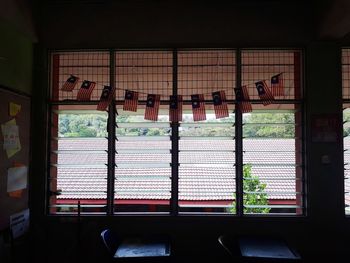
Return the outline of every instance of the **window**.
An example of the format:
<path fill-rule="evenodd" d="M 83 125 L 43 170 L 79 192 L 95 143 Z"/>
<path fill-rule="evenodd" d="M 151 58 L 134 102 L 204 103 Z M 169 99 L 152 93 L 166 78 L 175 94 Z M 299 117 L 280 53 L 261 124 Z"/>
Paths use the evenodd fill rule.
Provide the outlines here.
<path fill-rule="evenodd" d="M 301 50 L 271 50 L 195 49 L 189 50 L 131 50 L 52 52 L 51 87 L 50 164 L 48 200 L 48 213 L 59 214 L 93 213 L 98 214 L 141 214 L 149 213 L 176 215 L 180 214 L 259 215 L 304 215 L 303 142 L 303 118 Z M 283 73 L 284 94 L 275 97 L 269 105 L 262 105 L 254 83 L 264 79 L 269 84 L 271 76 Z M 144 119 L 147 94 L 159 94 L 161 98 L 157 122 Z M 169 119 L 169 95 L 183 95 L 182 121 L 172 123 Z M 212 98 L 214 91 L 224 91 L 229 112 L 228 117 L 216 119 Z M 107 111 L 97 111 L 96 107 L 104 85 L 115 85 L 116 95 Z M 191 98 L 192 94 L 203 94 L 207 119 L 200 121 L 193 121 Z M 241 85 L 247 86 L 252 106 L 252 112 L 242 113 L 233 88 Z M 95 81 L 96 85 L 90 100 L 81 101 L 76 99 L 82 80 Z M 139 92 L 137 112 L 123 111 L 125 90 Z M 61 87 L 71 74 L 80 78 L 73 92 L 62 91 Z"/>
<path fill-rule="evenodd" d="M 342 86 L 343 108 L 343 132 L 344 162 L 344 182 L 345 188 L 344 190 L 345 194 L 344 198 L 345 202 L 345 214 L 350 216 L 350 183 L 349 179 L 350 161 L 350 105 L 350 49 L 344 48 L 342 51 Z"/>

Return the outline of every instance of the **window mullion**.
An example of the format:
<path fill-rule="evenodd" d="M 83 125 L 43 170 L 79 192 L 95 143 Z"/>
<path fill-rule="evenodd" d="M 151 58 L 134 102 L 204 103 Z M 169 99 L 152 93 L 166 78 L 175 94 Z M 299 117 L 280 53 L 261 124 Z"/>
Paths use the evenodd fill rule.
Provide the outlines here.
<path fill-rule="evenodd" d="M 236 102 L 235 109 L 235 152 L 236 152 L 235 156 L 236 160 L 235 159 L 236 171 L 236 206 L 237 216 L 243 216 L 243 182 L 243 144 L 242 113 L 238 106 Z M 241 87 L 241 76 L 242 72 L 241 69 L 241 50 L 238 48 L 236 56 L 236 87 Z"/>
<path fill-rule="evenodd" d="M 108 161 L 107 168 L 108 166 L 107 177 L 107 215 L 113 215 L 114 211 L 114 195 L 115 173 L 115 156 L 116 150 L 115 146 L 116 132 L 116 113 L 115 100 L 112 100 L 109 106 L 108 117 L 107 132 L 108 130 Z M 110 54 L 110 84 L 111 86 L 115 85 L 115 51 L 111 49 Z"/>
<path fill-rule="evenodd" d="M 172 215 L 178 215 L 178 191 L 179 187 L 178 183 L 179 175 L 178 177 L 179 171 L 179 122 L 172 122 L 171 125 L 172 132 L 171 141 L 172 147 L 171 154 L 172 152 L 171 161 L 172 168 L 171 171 L 171 202 L 170 206 Z M 178 63 L 177 50 L 173 50 L 173 95 L 177 95 L 177 79 Z"/>

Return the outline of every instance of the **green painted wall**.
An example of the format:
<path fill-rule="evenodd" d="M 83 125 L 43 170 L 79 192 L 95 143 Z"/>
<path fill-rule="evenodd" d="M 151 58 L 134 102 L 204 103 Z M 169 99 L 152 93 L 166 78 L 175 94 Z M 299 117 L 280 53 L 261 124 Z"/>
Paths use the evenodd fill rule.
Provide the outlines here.
<path fill-rule="evenodd" d="M 16 28 L 6 22 L 0 20 L 0 85 L 26 93 L 31 94 L 32 82 L 32 49 L 33 45 L 31 40 L 16 30 Z"/>

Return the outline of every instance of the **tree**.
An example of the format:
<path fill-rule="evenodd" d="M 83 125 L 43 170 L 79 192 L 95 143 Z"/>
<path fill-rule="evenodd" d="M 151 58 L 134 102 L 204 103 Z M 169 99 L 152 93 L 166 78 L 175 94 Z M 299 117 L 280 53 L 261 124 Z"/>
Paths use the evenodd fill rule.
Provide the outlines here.
<path fill-rule="evenodd" d="M 243 185 L 243 189 L 244 193 L 250 192 L 254 192 L 254 194 L 244 194 L 243 199 L 243 205 L 253 205 L 262 206 L 268 204 L 268 197 L 266 193 L 264 193 L 266 186 L 266 184 L 260 182 L 259 177 L 252 174 L 251 169 L 251 164 L 247 164 L 243 166 L 243 176 L 244 180 Z M 265 207 L 259 208 L 244 208 L 244 213 L 269 213 L 270 208 Z M 236 214 L 236 206 L 234 200 L 233 207 L 229 211 Z"/>
<path fill-rule="evenodd" d="M 294 119 L 294 113 L 253 113 L 244 118 L 244 123 L 246 123 L 244 130 L 244 137 L 255 137 L 266 138 L 270 137 L 285 138 L 290 138 L 294 137 L 295 132 Z"/>

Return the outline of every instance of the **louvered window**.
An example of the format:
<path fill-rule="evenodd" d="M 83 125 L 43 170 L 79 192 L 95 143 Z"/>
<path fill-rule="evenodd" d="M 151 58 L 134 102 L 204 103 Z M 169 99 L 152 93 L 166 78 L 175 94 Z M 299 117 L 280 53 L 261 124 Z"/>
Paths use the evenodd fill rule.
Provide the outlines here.
<path fill-rule="evenodd" d="M 345 208 L 345 214 L 350 216 L 350 172 L 349 174 L 350 166 L 350 49 L 345 47 L 342 51 L 342 86 L 343 108 L 343 133 L 344 139 L 343 137 L 344 157 L 344 188 L 345 196 L 344 194 Z"/>
<path fill-rule="evenodd" d="M 174 50 L 124 50 L 53 52 L 51 56 L 51 81 L 49 162 L 48 167 L 48 214 L 75 214 L 80 213 L 113 215 L 154 213 L 176 215 L 180 214 L 259 215 L 305 215 L 303 120 L 302 71 L 301 50 L 203 49 Z M 268 103 L 261 100 L 255 85 L 256 81 L 265 81 L 270 88 L 271 77 L 279 73 L 283 78 L 283 86 Z M 183 96 L 182 120 L 178 122 L 169 121 L 169 95 Z M 145 120 L 147 94 L 160 94 L 158 121 Z M 96 110 L 104 85 L 116 86 L 115 97 L 105 112 Z M 228 116 L 217 119 L 212 94 L 217 91 L 225 92 Z M 242 113 L 241 105 L 236 97 L 234 88 L 245 86 L 251 98 L 245 103 L 251 104 L 252 111 Z M 202 96 L 205 113 L 199 113 L 204 120 L 194 121 L 191 97 L 194 93 Z M 77 100 L 78 92 L 83 80 L 95 81 L 96 85 L 89 100 Z M 123 111 L 126 90 L 139 93 L 134 111 Z M 73 91 L 64 91 L 60 89 L 71 74 L 80 78 Z M 344 117 L 346 131 L 347 119 L 345 110 Z M 347 79 L 343 76 L 343 85 L 347 85 Z M 345 137 L 344 142 L 345 150 L 347 146 Z"/>

